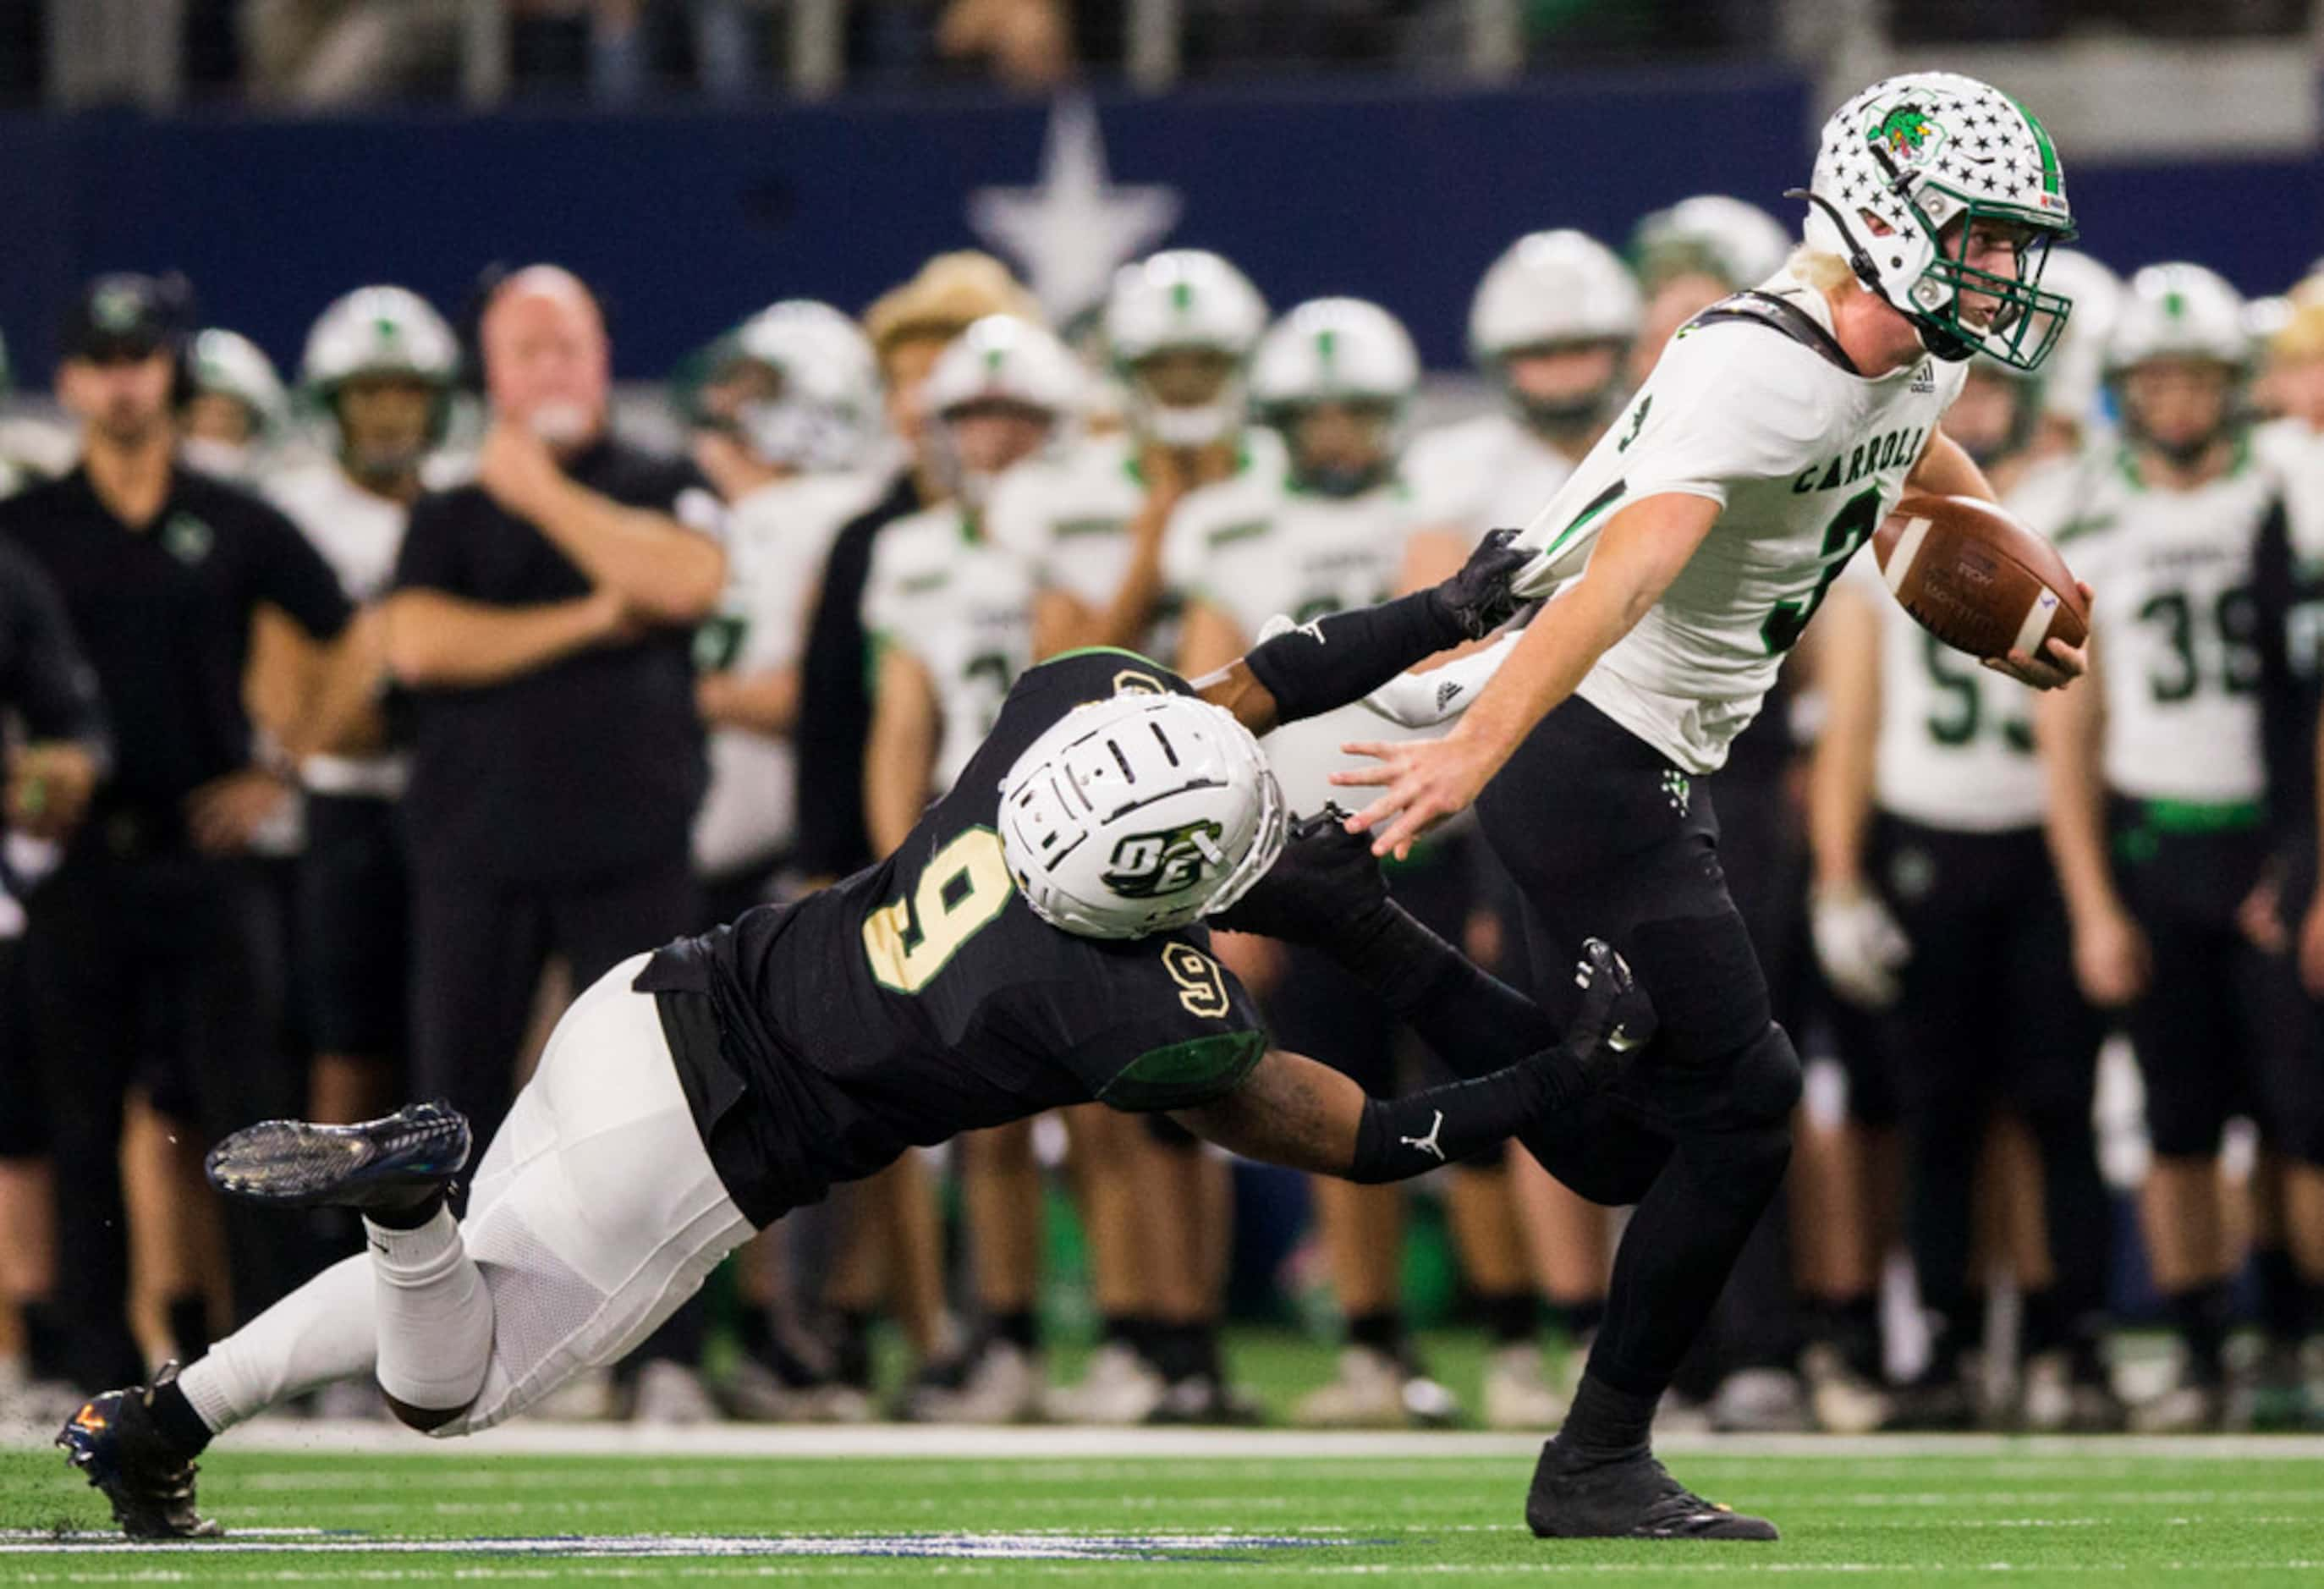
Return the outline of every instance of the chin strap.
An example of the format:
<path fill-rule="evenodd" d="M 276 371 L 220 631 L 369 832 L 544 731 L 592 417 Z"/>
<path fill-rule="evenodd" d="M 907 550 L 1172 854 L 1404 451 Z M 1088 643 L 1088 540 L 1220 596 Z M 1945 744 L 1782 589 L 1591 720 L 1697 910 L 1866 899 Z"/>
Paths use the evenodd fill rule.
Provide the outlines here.
<path fill-rule="evenodd" d="M 1804 188 L 1787 190 L 1784 197 L 1806 201 L 1822 210 L 1831 221 L 1847 251 L 1847 263 L 1864 287 L 1913 323 L 1924 351 L 1947 363 L 1957 363 L 1969 358 L 1977 349 L 1930 319 L 1917 308 L 1896 305 L 1887 295 L 1880 283 L 1878 268 L 1844 221 L 1839 210 L 1830 201 Z"/>

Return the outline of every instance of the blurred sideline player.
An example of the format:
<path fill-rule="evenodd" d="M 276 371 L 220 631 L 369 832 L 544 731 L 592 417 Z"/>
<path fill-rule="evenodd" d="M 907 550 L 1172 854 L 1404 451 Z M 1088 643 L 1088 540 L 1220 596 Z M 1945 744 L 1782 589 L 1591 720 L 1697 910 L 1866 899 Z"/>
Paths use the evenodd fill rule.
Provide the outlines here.
<path fill-rule="evenodd" d="M 1261 294 L 1231 263 L 1204 250 L 1163 250 L 1117 272 L 1096 321 L 1107 379 L 1092 386 L 1119 393 L 1121 425 L 1073 439 L 1061 453 L 1030 457 L 996 482 L 985 517 L 990 536 L 1028 559 L 1037 576 L 1037 655 L 1072 645 L 1118 644 L 1167 656 L 1176 650 L 1178 596 L 1161 579 L 1162 539 L 1172 512 L 1188 491 L 1216 481 L 1281 471 L 1283 452 L 1274 431 L 1247 423 L 1249 360 L 1268 317 Z M 1115 1425 L 1225 1409 L 1214 1379 L 1217 1298 L 1230 1233 L 1228 1174 L 1167 1119 L 1132 1120 L 1092 1104 L 1065 1113 L 1073 1185 L 1085 1227 L 1102 1340 L 1083 1380 L 1049 1395 L 1045 1411 L 1062 1420 Z M 1036 1243 L 1041 1207 L 1028 1122 L 972 1137 L 964 1149 L 999 1194 L 985 1201 L 985 1218 L 1012 1221 L 1018 1252 Z"/>
<path fill-rule="evenodd" d="M 278 1206 L 352 1206 L 365 1214 L 369 1252 L 335 1266 L 183 1372 L 90 1400 L 58 1439 L 133 1538 L 199 1537 L 218 1532 L 196 1511 L 192 1460 L 218 1432 L 319 1381 L 374 1373 L 403 1422 L 444 1437 L 495 1426 L 653 1329 L 748 1233 L 890 1158 L 968 1128 L 1090 1097 L 1126 1110 L 1166 1110 L 1231 1150 L 1367 1180 L 1403 1179 L 1578 1108 L 1650 1037 L 1653 1012 L 1611 950 L 1591 942 L 1573 979 L 1578 1012 L 1564 1032 L 1392 905 L 1371 862 L 1331 818 L 1305 827 L 1288 854 L 1283 799 L 1251 731 L 1343 703 L 1406 667 L 1506 620 L 1512 556 L 1497 541 L 1446 586 L 1277 638 L 1208 684 L 1215 701 L 1134 652 L 1084 651 L 1036 668 L 1013 690 L 991 738 L 891 858 L 838 886 L 626 961 L 576 1000 L 500 1135 L 484 1151 L 464 1224 L 446 1206 L 472 1144 L 461 1116 L 429 1104 L 353 1129 L 274 1120 L 237 1133 L 209 1162 L 220 1187 Z M 1246 927 L 1333 947 L 1471 1078 L 1387 1102 L 1268 1040 L 1250 997 L 1207 953 L 1204 919 L 1240 906 Z"/>
<path fill-rule="evenodd" d="M 317 1120 L 346 1123 L 379 1113 L 401 1089 L 409 993 L 407 889 L 395 805 L 409 771 L 381 714 L 389 678 L 377 606 L 392 576 L 410 506 L 423 488 L 423 467 L 444 437 L 460 364 L 459 343 L 447 323 L 420 297 L 399 286 L 361 288 L 328 306 L 309 330 L 300 374 L 302 402 L 309 407 L 327 457 L 273 476 L 268 493 L 329 563 L 357 613 L 346 643 L 364 660 L 341 675 L 337 698 L 326 703 L 331 743 L 352 741 L 361 749 L 308 756 L 299 769 L 309 815 L 299 911 L 309 969 L 309 1028 L 316 1049 L 309 1102 Z"/>
<path fill-rule="evenodd" d="M 2010 1152 L 1988 1128 L 2004 1106 L 2028 1122 L 2040 1155 L 2028 1174 L 1998 1178 L 2004 1198 L 2040 1198 L 2043 1252 L 2015 1256 L 2023 1301 L 2023 1424 L 2036 1430 L 2118 1427 L 2123 1416 L 2102 1353 L 2111 1210 L 2098 1169 L 2091 1113 L 2100 1024 L 2077 989 L 2063 903 L 2043 845 L 2043 776 L 2034 753 L 2031 697 L 2022 685 L 1983 670 L 1923 629 L 1884 588 L 1873 565 L 1860 561 L 1834 586 L 1819 622 L 1818 679 L 1826 716 L 1814 756 L 1811 799 L 1816 948 L 1834 994 L 1877 1014 L 1878 1056 L 1893 1078 L 1909 1175 L 1903 1206 L 1923 1304 L 1937 1316 L 1931 1368 L 1900 1410 L 1904 1423 L 1960 1427 L 1980 1411 L 1964 1354 L 1983 1338 L 1985 1299 L 1974 1235 L 1976 1195 Z M 2037 393 L 2017 373 L 1980 374 L 1978 360 L 1944 427 L 1981 466 L 2013 476 L 2012 452 L 2031 443 Z M 1847 1368 L 1869 1379 L 1879 1364 L 1858 1361 Z"/>
<path fill-rule="evenodd" d="M 189 465 L 224 478 L 246 483 L 260 481 L 268 471 L 273 452 L 286 442 L 290 417 L 288 397 L 273 362 L 252 340 L 232 330 L 213 328 L 198 332 L 189 343 L 189 390 L 182 405 L 180 454 Z"/>
<path fill-rule="evenodd" d="M 862 596 L 874 550 L 889 525 L 943 499 L 945 490 L 926 444 L 920 388 L 941 353 L 973 321 L 996 312 L 1038 320 L 1038 305 L 996 259 L 973 251 L 939 254 L 867 308 L 862 323 L 878 364 L 886 424 L 905 461 L 881 497 L 835 534 L 816 583 L 800 663 L 798 726 L 798 865 L 810 885 L 833 882 L 872 863 L 866 827 L 863 769 L 872 714 L 870 642 L 862 626 Z M 834 1193 L 831 1224 L 840 1230 L 820 1270 L 822 1307 L 830 1314 L 830 1377 L 806 1387 L 819 1416 L 854 1418 L 872 1414 L 870 1320 L 883 1302 L 890 1304 L 921 1363 L 948 1358 L 954 1345 L 945 1297 L 941 1232 L 935 1192 L 921 1156 L 905 1153 L 879 1173 Z"/>
<path fill-rule="evenodd" d="M 1618 411 L 1630 388 L 1629 359 L 1641 326 L 1642 300 L 1629 270 L 1610 251 L 1579 231 L 1559 229 L 1520 237 L 1489 267 L 1471 303 L 1470 354 L 1501 401 L 1489 412 L 1422 433 L 1412 443 L 1401 467 L 1417 497 L 1425 528 L 1412 538 L 1405 576 L 1406 587 L 1442 576 L 1494 525 L 1526 522 L 1556 491 Z M 1511 1201 L 1555 1331 L 1566 1349 L 1555 1386 L 1544 1383 L 1532 1353 L 1508 1342 L 1497 1353 L 1487 1379 L 1485 1417 L 1496 1427 L 1546 1425 L 1561 1418 L 1603 1307 L 1613 1243 L 1609 1215 L 1554 1181 L 1527 1154 L 1507 1155 Z M 1503 958 L 1522 967 L 1522 927 L 1513 913 L 1493 924 Z M 1514 897 L 1497 866 L 1480 855 L 1491 891 L 1514 910 Z M 1502 970 L 1522 984 L 1522 970 Z"/>
<path fill-rule="evenodd" d="M 1561 1180 L 1609 1204 L 1638 1204 L 1617 1253 L 1609 1310 L 1567 1420 L 1543 1452 L 1527 1504 L 1527 1524 L 1541 1536 L 1775 1538 L 1773 1525 L 1710 1506 L 1667 1474 L 1649 1448 L 1653 1414 L 1785 1172 L 1802 1073 L 1718 861 L 1718 822 L 1707 787 L 1831 585 L 1906 488 L 1991 495 L 1981 474 L 1937 425 L 1974 351 L 2038 366 L 2068 309 L 2039 286 L 2043 249 L 2072 228 L 2053 144 L 2029 112 L 1987 85 L 1950 73 L 1915 73 L 1881 80 L 1826 121 L 1811 182 L 1807 245 L 1785 275 L 1700 316 L 1673 342 L 1627 411 L 1522 538 L 1538 554 L 1517 588 L 1554 597 L 1522 634 L 1436 680 L 1431 697 L 1466 708 L 1443 739 L 1351 745 L 1375 764 L 1333 774 L 1335 783 L 1386 790 L 1351 820 L 1387 855 L 1471 804 L 1526 898 L 1541 991 L 1587 910 L 1609 913 L 1623 953 L 1666 974 L 1657 1062 L 1638 1072 L 1642 1091 L 1529 1146 Z M 2062 686 L 2081 670 L 2080 655 L 2052 641 L 2040 660 L 2019 652 L 1994 662 L 2042 685 Z M 1960 159 L 1981 138 L 1986 159 Z"/>
<path fill-rule="evenodd" d="M 1251 472 L 1191 492 L 1172 517 L 1164 554 L 1167 582 L 1185 598 L 1182 670 L 1198 677 L 1243 653 L 1276 614 L 1299 624 L 1385 599 L 1398 585 L 1417 520 L 1414 497 L 1398 473 L 1399 455 L 1421 370 L 1406 328 L 1379 306 L 1351 299 L 1320 299 L 1296 307 L 1264 335 L 1252 359 L 1251 393 L 1258 418 L 1281 436 L 1286 468 Z M 1418 1364 L 1402 1321 L 1402 1193 L 1313 1179 L 1310 1187 L 1330 1279 L 1349 1329 L 1335 1380 L 1302 1399 L 1292 1415 L 1299 1423 L 1341 1427 L 1443 1423 L 1457 1414 L 1452 1396 Z M 1333 1066 L 1370 1090 L 1393 1090 L 1401 1054 L 1397 1022 L 1361 984 L 1317 956 L 1248 942 L 1240 946 L 1274 1032 L 1301 1050 L 1330 1053 Z M 1331 795 L 1326 775 L 1342 739 L 1377 727 L 1353 707 L 1277 731 L 1266 745 L 1295 814 L 1320 812 Z M 1473 888 L 1462 838 L 1432 844 L 1394 879 L 1398 899 L 1434 929 L 1458 940 Z M 1523 1316 L 1518 1339 L 1529 1337 L 1533 1299 L 1513 1243 L 1481 1292 Z M 1454 1181 L 1455 1235 L 1468 1229 L 1457 1206 L 1479 1193 L 1502 1199 L 1502 1186 L 1465 1172 Z"/>
<path fill-rule="evenodd" d="M 1731 292 L 1760 284 L 1781 270 L 1794 245 L 1792 231 L 1758 206 L 1726 195 L 1701 195 L 1642 217 L 1629 240 L 1629 257 L 1646 299 L 1641 328 L 1630 354 L 1630 383 L 1641 383 L 1658 360 L 1665 343 L 1696 314 Z"/>
<path fill-rule="evenodd" d="M 2262 666 L 2252 585 L 2261 534 L 2285 513 L 2280 477 L 2255 459 L 2240 407 L 2252 364 L 2238 295 L 2199 265 L 2149 266 L 2132 280 L 2107 347 L 2107 372 L 2122 412 L 2124 446 L 2094 448 L 2024 488 L 2018 503 L 2028 522 L 2062 545 L 2098 590 L 2092 629 L 2098 688 L 2043 704 L 2035 721 L 2051 770 L 2050 836 L 2071 919 L 2076 975 L 2094 1004 L 2121 1012 L 2144 1079 L 2153 1160 L 2141 1200 L 2150 1266 L 2181 1342 L 2181 1360 L 2171 1388 L 2133 1411 L 2137 1427 L 2164 1431 L 2218 1427 L 2227 1414 L 2223 1347 L 2238 1254 L 2229 1234 L 2217 1160 L 2226 1119 L 2247 1112 L 2282 1155 L 2292 1256 L 2310 1286 L 2324 1277 L 2324 1081 L 2309 1029 L 2284 1034 L 2283 970 L 2246 940 L 2239 918 L 2261 882 L 2269 847 L 2259 695 Z"/>
<path fill-rule="evenodd" d="M 850 318 L 825 303 L 792 299 L 770 305 L 735 328 L 716 354 L 715 397 L 693 448 L 696 462 L 728 497 L 729 582 L 718 612 L 696 634 L 697 705 L 710 728 L 711 781 L 692 836 L 706 921 L 722 921 L 769 899 L 776 873 L 789 861 L 795 828 L 796 762 L 789 737 L 797 717 L 799 660 L 808 605 L 833 538 L 890 488 L 895 462 L 881 418 L 878 369 L 868 338 Z"/>
<path fill-rule="evenodd" d="M 1014 465 L 1055 448 L 1074 426 L 1084 378 L 1075 357 L 1044 327 L 999 314 L 974 322 L 940 355 L 920 391 L 923 449 L 946 498 L 887 526 L 876 546 L 863 598 L 863 624 L 877 651 L 874 708 L 865 764 L 866 823 L 875 855 L 892 855 L 931 799 L 948 790 L 994 723 L 1011 686 L 1038 653 L 1032 566 L 985 532 L 982 514 L 996 479 Z M 960 1140 L 961 1184 L 982 1316 L 980 1336 L 913 1387 L 905 1412 L 917 1419 L 1011 1422 L 1037 1413 L 1044 1383 L 1035 1328 L 1040 1236 L 1038 1178 L 1026 1143 L 973 1131 Z"/>

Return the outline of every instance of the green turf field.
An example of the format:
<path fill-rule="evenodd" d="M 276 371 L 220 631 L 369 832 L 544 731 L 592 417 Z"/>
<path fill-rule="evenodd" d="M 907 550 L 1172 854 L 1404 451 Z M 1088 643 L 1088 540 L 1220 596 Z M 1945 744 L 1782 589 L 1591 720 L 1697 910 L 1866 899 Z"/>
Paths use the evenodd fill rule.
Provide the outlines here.
<path fill-rule="evenodd" d="M 1693 1445 L 1674 1464 L 1711 1496 L 1775 1516 L 1788 1538 L 1769 1546 L 1543 1544 L 1526 1534 L 1518 1514 L 1530 1462 L 1516 1442 L 1465 1437 L 1342 1441 L 1379 1455 L 1316 1455 L 1333 1443 L 1237 1435 L 1176 1436 L 1174 1443 L 1004 1430 L 982 1456 L 920 1457 L 915 1448 L 974 1449 L 962 1431 L 778 1431 L 772 1448 L 891 1449 L 897 1455 L 750 1455 L 751 1434 L 719 1432 L 729 1456 L 492 1455 L 488 1445 L 405 1455 L 219 1449 L 203 1463 L 203 1501 L 231 1537 L 215 1544 L 129 1547 L 106 1535 L 103 1505 L 49 1453 L 0 1451 L 0 1584 L 375 1582 L 670 1582 L 769 1577 L 879 1584 L 964 1577 L 990 1583 L 1274 1584 L 1355 1577 L 1381 1583 L 1495 1582 L 1524 1576 L 1595 1582 L 1724 1584 L 1760 1574 L 1782 1583 L 2301 1584 L 2324 1583 L 2324 1443 L 1964 1442 Z M 557 1437 L 535 1427 L 529 1449 Z M 1146 1457 L 1140 1448 L 1203 1453 Z"/>

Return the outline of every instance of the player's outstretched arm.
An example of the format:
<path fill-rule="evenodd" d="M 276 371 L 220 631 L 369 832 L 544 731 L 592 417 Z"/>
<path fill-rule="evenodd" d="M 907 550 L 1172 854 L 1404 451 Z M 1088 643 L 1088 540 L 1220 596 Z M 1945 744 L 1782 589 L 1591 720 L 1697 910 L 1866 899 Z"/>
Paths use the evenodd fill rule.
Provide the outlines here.
<path fill-rule="evenodd" d="M 1292 823 L 1283 851 L 1271 870 L 1214 925 L 1321 949 L 1379 996 L 1392 1012 L 1417 1033 L 1457 1076 L 1475 1078 L 1558 1042 L 1558 1025 L 1533 1000 L 1483 970 L 1394 901 L 1366 841 L 1345 831 L 1345 812 L 1329 804 L 1322 811 Z M 1642 1044 L 1648 1037 L 1633 1016 L 1631 1037 Z"/>
<path fill-rule="evenodd" d="M 1255 734 L 1358 701 L 1406 670 L 1468 641 L 1482 639 L 1512 617 L 1522 604 L 1510 589 L 1511 580 L 1531 556 L 1512 547 L 1516 531 L 1497 531 L 1487 536 L 1458 572 L 1435 585 L 1387 603 L 1331 614 L 1264 641 L 1236 662 L 1193 682 L 1199 696 L 1231 711 Z"/>
<path fill-rule="evenodd" d="M 1370 1098 L 1355 1083 L 1314 1060 L 1283 1050 L 1270 1050 L 1231 1093 L 1213 1103 L 1173 1113 L 1185 1129 L 1243 1156 L 1366 1184 L 1400 1180 L 1485 1151 L 1556 1111 L 1573 1107 L 1618 1070 L 1628 1049 L 1610 1041 L 1618 1009 L 1637 996 L 1628 969 L 1608 947 L 1593 941 L 1582 967 L 1587 984 L 1582 1012 L 1560 1043 L 1483 1076 L 1392 1099 Z"/>
<path fill-rule="evenodd" d="M 1721 504 L 1704 496 L 1667 491 L 1642 498 L 1607 522 L 1582 574 L 1530 625 L 1453 730 L 1439 741 L 1350 744 L 1348 753 L 1374 758 L 1379 765 L 1332 774 L 1334 785 L 1380 788 L 1383 792 L 1351 820 L 1356 831 L 1375 833 L 1374 853 L 1404 856 L 1425 831 L 1467 807 L 1542 718 L 1572 693 L 1603 652 L 1637 624 L 1689 560 L 1718 519 Z"/>

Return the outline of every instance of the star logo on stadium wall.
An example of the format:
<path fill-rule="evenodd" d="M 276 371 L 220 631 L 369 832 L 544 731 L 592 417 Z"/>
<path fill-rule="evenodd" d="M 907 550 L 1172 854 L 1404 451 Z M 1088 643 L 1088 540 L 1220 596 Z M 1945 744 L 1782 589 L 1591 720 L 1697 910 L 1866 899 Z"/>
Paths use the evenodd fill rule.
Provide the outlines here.
<path fill-rule="evenodd" d="M 1059 97 L 1051 106 L 1037 182 L 1030 187 L 986 187 L 970 191 L 966 218 L 978 237 L 1018 264 L 1043 309 L 1062 325 L 1102 300 L 1117 268 L 1151 250 L 1176 224 L 1183 206 L 1178 190 L 1162 185 L 1114 185 L 1110 179 L 1098 115 L 1086 96 Z"/>

